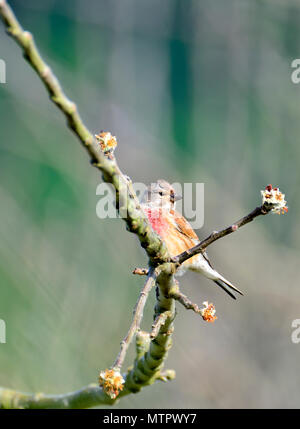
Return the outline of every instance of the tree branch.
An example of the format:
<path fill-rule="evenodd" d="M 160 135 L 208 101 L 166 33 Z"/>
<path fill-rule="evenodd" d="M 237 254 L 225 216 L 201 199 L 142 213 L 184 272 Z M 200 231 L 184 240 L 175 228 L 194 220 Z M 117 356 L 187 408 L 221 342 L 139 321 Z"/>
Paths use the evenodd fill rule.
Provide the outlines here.
<path fill-rule="evenodd" d="M 127 350 L 131 342 L 134 335 L 140 327 L 141 319 L 142 321 L 144 307 L 149 293 L 155 283 L 156 278 L 157 274 L 154 269 L 155 268 L 150 268 L 148 274 L 147 279 L 141 291 L 133 312 L 133 319 L 131 325 L 127 334 L 121 343 L 121 349 L 115 362 L 113 365 L 113 368 L 121 368 L 125 358 Z"/>
<path fill-rule="evenodd" d="M 166 322 L 169 317 L 171 320 L 172 315 L 170 311 L 164 311 L 164 312 L 157 315 L 153 323 L 152 328 L 150 335 L 150 338 L 153 339 L 157 337 L 159 332 L 161 328 Z"/>
<path fill-rule="evenodd" d="M 169 256 L 165 245 L 158 235 L 153 231 L 146 216 L 140 208 L 139 203 L 130 181 L 120 170 L 114 156 L 107 157 L 102 151 L 99 143 L 97 143 L 90 132 L 84 124 L 78 112 L 76 104 L 67 98 L 56 77 L 49 66 L 45 63 L 38 51 L 31 33 L 24 31 L 15 16 L 12 10 L 5 0 L 0 0 L 0 15 L 6 27 L 8 33 L 19 45 L 23 50 L 25 58 L 36 72 L 45 86 L 50 96 L 50 98 L 63 113 L 67 120 L 69 126 L 80 140 L 90 157 L 92 164 L 102 172 L 103 180 L 113 185 L 116 190 L 116 204 L 119 210 L 122 209 L 122 213 L 126 213 L 124 219 L 127 224 L 127 229 L 138 236 L 142 246 L 144 248 L 153 264 L 157 264 L 169 260 Z"/>
<path fill-rule="evenodd" d="M 241 227 L 247 224 L 252 221 L 257 217 L 261 215 L 265 215 L 269 213 L 272 209 L 272 207 L 268 207 L 264 205 L 261 206 L 257 207 L 251 212 L 230 226 L 219 231 L 215 231 L 211 233 L 208 237 L 190 249 L 170 259 L 175 263 L 177 267 L 190 258 L 199 253 L 203 253 L 208 246 L 219 239 L 224 237 L 236 231 Z"/>
<path fill-rule="evenodd" d="M 32 35 L 21 27 L 13 12 L 5 0 L 0 0 L 0 15 L 6 27 L 8 33 L 22 48 L 25 58 L 36 72 L 45 86 L 52 100 L 65 116 L 68 124 L 89 154 L 92 164 L 102 172 L 103 180 L 113 185 L 116 191 L 116 205 L 119 211 L 122 210 L 123 217 L 127 225 L 127 229 L 137 235 L 150 260 L 150 264 L 154 267 L 170 259 L 166 246 L 159 236 L 154 232 L 139 204 L 130 179 L 121 172 L 113 155 L 106 156 L 101 150 L 101 146 L 93 137 L 82 121 L 77 109 L 77 105 L 68 99 L 54 74 L 39 54 Z M 116 401 L 110 398 L 101 388 L 92 385 L 74 392 L 63 395 L 28 394 L 0 387 L 0 407 L 13 408 L 82 408 L 102 404 L 112 404 Z M 169 341 L 165 331 L 170 323 L 167 321 L 161 328 L 161 336 L 157 335 L 162 344 L 151 343 L 147 352 L 142 359 L 147 356 L 145 367 L 142 363 L 141 367 L 148 368 L 148 375 L 141 380 L 134 370 L 130 371 L 126 378 L 125 387 L 120 396 L 124 396 L 133 390 L 129 390 L 137 380 L 140 389 L 143 385 L 152 383 L 157 378 L 161 377 L 160 369 L 168 348 Z M 138 308 L 136 312 L 132 329 L 121 348 L 120 356 L 117 360 L 117 365 L 122 364 L 129 343 L 136 328 L 134 327 L 139 325 L 143 307 L 147 297 L 148 290 L 152 286 L 153 278 L 147 284 L 146 293 L 142 293 L 138 302 Z M 160 365 L 151 365 L 157 358 L 159 354 Z M 173 300 L 168 300 L 168 307 L 174 306 Z M 146 366 L 150 363 L 150 367 Z"/>
<path fill-rule="evenodd" d="M 149 342 L 149 336 L 144 333 L 138 337 L 140 342 L 138 354 L 133 367 L 129 369 L 126 379 L 124 391 L 120 392 L 120 397 L 128 390 L 138 392 L 143 386 L 152 384 L 157 380 L 162 379 L 163 375 L 161 371 L 169 350 L 172 344 L 173 322 L 175 315 L 175 303 L 174 299 L 170 297 L 173 289 L 177 287 L 177 283 L 174 277 L 175 270 L 173 264 L 167 263 L 160 267 L 161 271 L 157 279 L 157 302 L 155 308 L 155 319 L 167 311 L 167 316 L 163 318 L 163 323 L 161 323 L 156 337 Z M 172 379 L 176 375 L 172 370 L 169 374 L 173 374 Z"/>
<path fill-rule="evenodd" d="M 188 297 L 178 290 L 179 291 L 175 291 L 172 293 L 172 297 L 179 302 L 188 310 L 193 310 L 195 313 L 200 314 L 201 314 L 201 310 L 198 305 L 192 302 Z"/>
<path fill-rule="evenodd" d="M 41 393 L 31 394 L 20 392 L 10 389 L 0 388 L 0 408 L 9 409 L 23 408 L 28 409 L 48 409 L 71 408 L 76 408 L 78 409 L 91 407 L 99 405 L 110 405 L 115 402 L 106 395 L 100 387 L 95 384 L 91 384 L 77 391 L 65 394 L 53 395 L 48 395 Z"/>
<path fill-rule="evenodd" d="M 151 334 L 144 335 L 137 333 L 137 355 L 133 367 L 128 370 L 123 388 L 118 398 L 139 390 L 144 386 L 151 384 L 157 380 L 173 379 L 175 375 L 173 371 L 161 372 L 162 368 L 172 343 L 173 323 L 175 315 L 175 299 L 182 303 L 186 308 L 192 309 L 197 313 L 201 313 L 204 320 L 211 321 L 216 320 L 214 305 L 205 303 L 205 308 L 201 310 L 179 291 L 178 282 L 173 278 L 177 268 L 185 261 L 195 255 L 204 251 L 209 244 L 235 231 L 258 216 L 266 214 L 273 209 L 271 205 L 264 204 L 234 224 L 218 232 L 214 232 L 209 236 L 191 249 L 175 257 L 171 258 L 163 241 L 153 230 L 145 214 L 141 209 L 130 179 L 121 172 L 112 151 L 103 152 L 100 145 L 94 138 L 83 122 L 78 112 L 76 104 L 68 99 L 54 74 L 39 54 L 32 35 L 21 27 L 11 9 L 5 0 L 0 0 L 0 15 L 6 27 L 8 33 L 22 48 L 25 58 L 36 72 L 45 86 L 54 104 L 60 109 L 67 119 L 68 124 L 89 154 L 92 164 L 101 171 L 104 181 L 112 184 L 116 191 L 116 205 L 127 225 L 127 229 L 137 235 L 149 258 L 150 271 L 138 269 L 134 273 L 148 276 L 135 307 L 133 320 L 128 332 L 121 344 L 121 350 L 114 364 L 115 369 L 121 368 L 129 345 L 140 324 L 146 299 L 155 281 L 157 285 L 157 302 L 155 307 L 154 322 Z M 101 404 L 113 404 L 117 401 L 116 396 L 112 399 L 103 389 L 95 385 L 90 385 L 77 391 L 61 395 L 29 394 L 15 391 L 10 389 L 0 388 L 0 408 L 82 408 L 94 406 Z M 267 191 L 271 192 L 273 186 L 269 185 Z M 265 195 L 265 200 L 272 197 Z M 123 379 L 118 372 L 119 379 Z"/>

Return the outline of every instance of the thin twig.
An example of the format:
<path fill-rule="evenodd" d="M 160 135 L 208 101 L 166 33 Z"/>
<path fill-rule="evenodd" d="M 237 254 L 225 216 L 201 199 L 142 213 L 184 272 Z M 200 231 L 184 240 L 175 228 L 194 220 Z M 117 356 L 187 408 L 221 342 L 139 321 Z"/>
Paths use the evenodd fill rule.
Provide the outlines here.
<path fill-rule="evenodd" d="M 149 348 L 146 340 L 143 346 L 143 350 L 138 350 L 138 357 L 134 363 L 134 367 L 130 369 L 127 374 L 124 391 L 128 389 L 133 392 L 138 392 L 143 386 L 153 384 L 156 380 L 160 380 L 162 375 L 162 369 L 169 350 L 172 344 L 173 322 L 175 315 L 175 303 L 174 299 L 170 297 L 170 292 L 177 287 L 177 282 L 174 278 L 174 264 L 167 263 L 160 267 L 161 270 L 156 280 L 157 288 L 157 300 L 155 308 L 155 317 L 166 312 L 171 316 L 166 318 L 165 322 L 161 324 L 159 331 L 156 337 L 150 341 Z M 171 380 L 175 377 L 174 371 L 168 372 L 172 375 Z M 123 390 L 120 395 L 122 398 Z"/>
<path fill-rule="evenodd" d="M 150 334 L 150 338 L 153 339 L 157 337 L 160 329 L 165 323 L 167 319 L 172 317 L 172 315 L 170 311 L 166 311 L 162 313 L 157 315 L 152 326 L 152 330 Z"/>
<path fill-rule="evenodd" d="M 121 343 L 121 348 L 116 360 L 113 365 L 113 368 L 121 368 L 123 363 L 129 346 L 135 333 L 136 333 L 140 326 L 140 323 L 142 319 L 144 307 L 149 293 L 155 282 L 157 275 L 154 268 L 150 268 L 148 274 L 147 279 L 141 291 L 133 312 L 133 319 L 130 327 L 127 334 Z"/>
<path fill-rule="evenodd" d="M 236 231 L 241 227 L 247 224 L 252 221 L 257 217 L 261 215 L 265 215 L 269 213 L 271 209 L 266 207 L 264 205 L 257 207 L 251 212 L 230 226 L 219 231 L 215 231 L 210 234 L 207 238 L 203 240 L 195 246 L 188 250 L 170 259 L 178 266 L 196 254 L 203 253 L 208 246 L 217 240 L 226 236 Z"/>
<path fill-rule="evenodd" d="M 149 270 L 144 268 L 135 268 L 132 273 L 132 274 L 136 275 L 145 276 L 143 275 L 148 275 Z"/>
<path fill-rule="evenodd" d="M 201 314 L 201 310 L 198 305 L 192 302 L 188 297 L 178 290 L 171 293 L 171 297 L 181 303 L 186 309 L 191 310 L 198 314 Z"/>

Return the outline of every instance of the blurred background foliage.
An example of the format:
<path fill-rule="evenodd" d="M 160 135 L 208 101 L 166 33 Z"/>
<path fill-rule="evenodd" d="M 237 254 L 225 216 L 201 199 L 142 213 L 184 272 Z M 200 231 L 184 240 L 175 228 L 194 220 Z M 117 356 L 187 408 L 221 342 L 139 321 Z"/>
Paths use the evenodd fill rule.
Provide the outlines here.
<path fill-rule="evenodd" d="M 158 383 L 122 400 L 117 406 L 122 407 L 298 407 L 300 390 L 300 346 L 291 342 L 292 320 L 300 317 L 299 262 L 299 201 L 300 119 L 299 87 L 291 82 L 291 61 L 300 57 L 300 6 L 297 0 L 197 0 L 26 0 L 10 1 L 23 26 L 34 34 L 40 51 L 60 79 L 68 95 L 78 104 L 82 117 L 91 131 L 110 130 L 119 140 L 117 155 L 121 169 L 135 181 L 148 183 L 162 177 L 171 182 L 205 182 L 205 226 L 198 232 L 201 237 L 238 219 L 260 203 L 260 191 L 268 182 L 278 186 L 286 193 L 290 210 L 287 216 L 269 215 L 211 246 L 209 253 L 218 270 L 246 293 L 235 302 L 207 280 L 191 272 L 181 279 L 182 290 L 197 303 L 207 300 L 215 303 L 219 319 L 214 325 L 205 324 L 195 315 L 178 306 L 173 345 L 166 366 L 177 370 L 177 380 L 167 384 Z M 143 279 L 132 276 L 132 268 L 146 265 L 146 258 L 135 237 L 126 232 L 124 223 L 116 219 L 97 219 L 96 214 L 96 188 L 101 180 L 99 172 L 90 167 L 87 156 L 67 127 L 61 113 L 50 102 L 42 84 L 21 56 L 20 50 L 0 26 L 0 56 L 7 64 L 7 83 L 0 85 L 0 316 L 7 324 L 7 344 L 0 344 L 1 385 L 27 391 L 66 392 L 96 380 L 98 371 L 111 365 L 119 349 L 119 342 L 126 332 Z M 153 294 L 147 304 L 143 328 L 150 329 L 154 300 Z M 129 366 L 134 355 L 131 349 L 127 362 Z"/>

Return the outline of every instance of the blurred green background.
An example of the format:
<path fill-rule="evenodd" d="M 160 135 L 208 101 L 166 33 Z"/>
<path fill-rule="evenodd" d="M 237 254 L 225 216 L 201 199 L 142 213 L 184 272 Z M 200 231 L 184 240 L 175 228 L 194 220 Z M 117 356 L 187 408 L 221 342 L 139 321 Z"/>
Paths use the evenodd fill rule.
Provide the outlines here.
<path fill-rule="evenodd" d="M 232 223 L 260 203 L 260 190 L 268 183 L 279 186 L 288 199 L 289 213 L 285 216 L 269 215 L 211 246 L 208 252 L 217 269 L 246 293 L 234 302 L 210 281 L 192 272 L 181 279 L 181 288 L 194 302 L 211 301 L 217 306 L 218 321 L 207 325 L 194 314 L 178 306 L 173 345 L 166 366 L 177 371 L 176 381 L 158 384 L 120 400 L 119 408 L 149 408 L 300 407 L 300 345 L 291 342 L 292 320 L 300 318 L 299 259 L 299 229 L 300 87 L 291 82 L 291 60 L 300 57 L 300 6 L 297 0 L 193 0 L 27 0 L 10 2 L 25 29 L 33 32 L 40 52 L 55 72 L 69 97 L 77 102 L 83 119 L 93 134 L 104 128 L 118 137 L 117 155 L 121 169 L 135 181 L 148 183 L 162 177 L 171 182 L 205 182 L 205 226 L 197 233 L 203 238 L 212 231 Z M 42 83 L 22 57 L 19 47 L 6 34 L 0 24 L 0 56 L 7 65 L 7 83 L 0 86 L 0 318 L 6 320 L 7 344 L 0 344 L 0 385 L 26 391 L 67 392 L 96 380 L 98 371 L 111 365 L 119 351 L 119 343 L 126 332 L 143 279 L 132 276 L 132 268 L 146 265 L 146 257 L 135 236 L 126 232 L 124 222 L 116 219 L 99 220 L 96 216 L 96 187 L 102 181 L 98 171 L 90 167 L 88 157 L 68 128 L 62 115 L 50 102 Z M 143 328 L 150 329 L 154 302 L 154 292 L 147 303 Z M 134 353 L 130 350 L 126 364 L 131 364 Z"/>

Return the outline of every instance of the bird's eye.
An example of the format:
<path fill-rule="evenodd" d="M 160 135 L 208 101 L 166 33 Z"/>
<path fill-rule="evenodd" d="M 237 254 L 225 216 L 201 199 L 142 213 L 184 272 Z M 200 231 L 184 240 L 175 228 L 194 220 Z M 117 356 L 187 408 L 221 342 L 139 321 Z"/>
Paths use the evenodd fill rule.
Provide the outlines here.
<path fill-rule="evenodd" d="M 163 192 L 159 192 L 159 195 L 162 196 L 163 196 Z"/>

